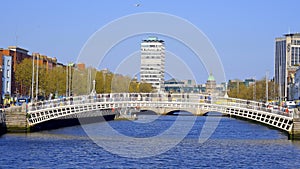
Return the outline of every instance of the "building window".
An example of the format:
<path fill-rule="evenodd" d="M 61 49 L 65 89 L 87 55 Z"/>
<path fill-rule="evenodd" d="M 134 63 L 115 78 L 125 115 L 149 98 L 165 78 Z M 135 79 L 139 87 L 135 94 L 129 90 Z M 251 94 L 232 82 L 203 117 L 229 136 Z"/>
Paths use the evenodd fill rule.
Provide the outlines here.
<path fill-rule="evenodd" d="M 7 78 L 10 78 L 10 72 L 11 71 L 7 70 Z"/>
<path fill-rule="evenodd" d="M 7 66 L 10 66 L 10 60 L 7 60 Z"/>
<path fill-rule="evenodd" d="M 10 93 L 9 92 L 9 81 L 7 81 L 6 84 L 6 92 Z"/>

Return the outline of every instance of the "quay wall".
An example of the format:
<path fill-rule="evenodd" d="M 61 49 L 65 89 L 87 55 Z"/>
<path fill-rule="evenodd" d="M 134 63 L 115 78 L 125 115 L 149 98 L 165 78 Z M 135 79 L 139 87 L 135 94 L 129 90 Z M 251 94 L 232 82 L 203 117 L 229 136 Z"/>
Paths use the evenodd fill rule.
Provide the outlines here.
<path fill-rule="evenodd" d="M 4 109 L 5 117 L 5 125 L 7 132 L 24 132 L 28 131 L 28 126 L 26 114 L 26 105 L 22 106 L 17 106 L 11 107 Z"/>
<path fill-rule="evenodd" d="M 295 140 L 300 140 L 300 119 L 294 119 L 293 124 L 293 126 L 292 131 L 290 135 L 290 139 Z"/>
<path fill-rule="evenodd" d="M 0 111 L 0 135 L 4 134 L 6 131 L 5 120 L 5 116 L 4 111 L 2 108 Z"/>

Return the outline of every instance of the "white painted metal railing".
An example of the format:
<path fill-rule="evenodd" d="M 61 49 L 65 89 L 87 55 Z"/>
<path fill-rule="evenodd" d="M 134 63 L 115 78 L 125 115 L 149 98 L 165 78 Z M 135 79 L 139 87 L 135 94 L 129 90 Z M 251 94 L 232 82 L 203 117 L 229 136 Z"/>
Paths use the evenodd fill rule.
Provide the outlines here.
<path fill-rule="evenodd" d="M 245 118 L 260 122 L 286 131 L 290 131 L 292 127 L 292 121 L 293 119 L 290 114 L 287 114 L 279 110 L 273 111 L 268 109 L 263 103 L 232 98 L 228 98 L 216 97 L 210 98 L 210 96 L 197 94 L 164 94 L 142 93 L 143 94 L 135 93 L 115 93 L 111 94 L 100 94 L 93 96 L 89 95 L 83 96 L 72 97 L 41 102 L 30 104 L 27 105 L 27 112 L 29 125 L 33 125 L 53 119 L 91 111 L 100 111 L 100 115 L 108 115 L 114 112 L 104 110 L 111 110 L 123 108 L 131 108 L 133 109 L 138 107 L 167 108 L 177 109 L 180 110 L 197 109 L 209 111 L 216 111 L 233 116 Z"/>

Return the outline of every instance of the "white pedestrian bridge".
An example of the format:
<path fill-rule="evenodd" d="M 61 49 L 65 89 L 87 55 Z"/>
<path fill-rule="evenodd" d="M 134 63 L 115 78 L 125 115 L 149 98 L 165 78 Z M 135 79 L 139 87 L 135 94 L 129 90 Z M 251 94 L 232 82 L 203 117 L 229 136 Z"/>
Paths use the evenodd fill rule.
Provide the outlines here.
<path fill-rule="evenodd" d="M 263 103 L 232 98 L 218 97 L 211 97 L 206 95 L 196 94 L 173 94 L 135 93 L 113 93 L 109 94 L 86 95 L 46 101 L 27 104 L 27 118 L 29 126 L 31 126 L 51 120 L 69 117 L 80 118 L 80 117 L 114 115 L 121 109 L 140 111 L 147 110 L 153 111 L 160 115 L 164 115 L 171 114 L 176 111 L 185 111 L 198 116 L 205 115 L 210 112 L 219 112 L 228 116 L 242 118 L 262 123 L 290 133 L 293 126 L 293 115 L 289 113 L 288 114 L 279 110 L 274 110 L 267 109 Z"/>

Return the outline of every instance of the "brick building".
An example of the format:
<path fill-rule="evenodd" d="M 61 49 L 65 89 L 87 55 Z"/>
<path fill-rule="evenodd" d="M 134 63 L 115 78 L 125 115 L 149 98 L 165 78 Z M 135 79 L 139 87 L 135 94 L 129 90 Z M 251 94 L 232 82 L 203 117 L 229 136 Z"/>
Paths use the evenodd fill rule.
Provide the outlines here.
<path fill-rule="evenodd" d="M 16 85 L 15 78 L 15 73 L 17 69 L 17 64 L 21 62 L 23 59 L 27 58 L 31 58 L 31 55 L 28 54 L 28 50 L 15 46 L 10 46 L 6 49 L 0 48 L 0 73 L 2 76 L 2 78 L 0 78 L 1 93 L 2 97 L 1 98 L 1 102 L 4 97 L 9 97 L 15 95 L 20 92 L 19 91 L 19 87 L 17 83 Z"/>
<path fill-rule="evenodd" d="M 32 53 L 32 55 L 28 54 L 28 50 L 15 46 L 10 46 L 6 49 L 0 48 L 0 74 L 3 76 L 0 79 L 1 98 L 0 103 L 3 103 L 2 99 L 19 95 L 24 95 L 25 92 L 21 90 L 21 86 L 16 82 L 15 75 L 16 70 L 18 69 L 17 64 L 21 63 L 26 58 L 35 60 L 34 64 L 37 65 L 37 62 L 40 68 L 45 68 L 47 72 L 57 66 L 58 63 L 56 58 L 49 57 L 38 53 Z"/>

